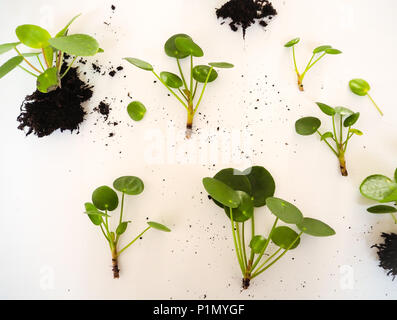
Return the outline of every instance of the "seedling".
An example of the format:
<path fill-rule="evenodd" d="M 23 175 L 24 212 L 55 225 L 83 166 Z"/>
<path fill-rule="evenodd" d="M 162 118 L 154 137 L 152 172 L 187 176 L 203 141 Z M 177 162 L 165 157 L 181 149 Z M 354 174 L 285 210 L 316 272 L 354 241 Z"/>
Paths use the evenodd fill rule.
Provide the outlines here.
<path fill-rule="evenodd" d="M 363 133 L 359 130 L 351 127 L 359 120 L 360 113 L 355 113 L 349 109 L 344 107 L 337 107 L 333 108 L 323 103 L 316 102 L 322 112 L 331 117 L 332 117 L 332 131 L 328 131 L 324 133 L 320 133 L 319 129 L 321 125 L 321 121 L 315 117 L 305 117 L 296 121 L 295 128 L 297 133 L 305 136 L 317 133 L 320 137 L 337 157 L 339 161 L 342 176 L 347 176 L 348 172 L 346 166 L 345 156 L 348 144 L 351 138 L 355 135 L 361 136 Z M 346 134 L 343 130 L 347 129 Z"/>
<path fill-rule="evenodd" d="M 363 196 L 371 200 L 377 201 L 381 205 L 376 205 L 371 207 L 366 210 L 369 212 L 375 214 L 390 214 L 396 224 L 397 224 L 396 211 L 397 213 L 397 168 L 394 175 L 394 180 L 387 177 L 383 175 L 378 174 L 369 176 L 364 180 L 360 186 L 360 191 Z M 386 206 L 385 203 L 389 203 Z"/>
<path fill-rule="evenodd" d="M 131 119 L 135 120 L 133 121 L 138 121 L 142 120 L 146 113 L 146 109 L 144 105 L 141 102 L 137 101 L 132 101 L 127 107 L 127 111 Z"/>
<path fill-rule="evenodd" d="M 112 269 L 114 279 L 119 278 L 119 274 L 118 257 L 124 252 L 144 234 L 151 228 L 166 232 L 170 232 L 171 230 L 162 224 L 155 222 L 147 222 L 148 227 L 130 242 L 120 250 L 117 249 L 122 235 L 126 232 L 128 225 L 131 221 L 123 221 L 124 201 L 126 195 L 138 195 L 142 193 L 144 189 L 144 184 L 140 178 L 132 176 L 124 176 L 115 180 L 113 184 L 114 189 L 122 193 L 120 214 L 118 226 L 115 231 L 111 231 L 110 225 L 108 219 L 110 217 L 109 213 L 117 209 L 119 202 L 119 198 L 116 192 L 111 188 L 107 186 L 102 186 L 96 189 L 92 195 L 92 203 L 85 203 L 85 212 L 94 225 L 99 226 L 110 248 L 112 257 Z"/>
<path fill-rule="evenodd" d="M 98 42 L 90 36 L 83 34 L 68 35 L 69 27 L 80 15 L 76 15 L 61 31 L 59 31 L 53 38 L 48 31 L 38 26 L 29 24 L 21 25 L 16 28 L 16 35 L 20 42 L 7 43 L 0 45 L 0 55 L 12 50 L 16 50 L 17 56 L 11 58 L 0 67 L 0 79 L 13 70 L 18 67 L 26 72 L 36 78 L 37 89 L 42 93 L 46 93 L 54 90 L 61 86 L 61 80 L 68 72 L 76 60 L 80 56 L 93 56 L 99 52 L 104 52 L 99 47 Z M 61 72 L 63 61 L 64 53 L 74 56 L 73 60 L 62 74 Z M 18 48 L 21 44 L 34 49 L 38 49 L 41 51 L 29 53 L 22 53 Z M 37 59 L 39 66 L 35 66 L 29 59 Z M 21 65 L 24 61 L 26 66 Z"/>
<path fill-rule="evenodd" d="M 370 90 L 370 86 L 368 82 L 362 79 L 354 79 L 349 82 L 349 86 L 352 92 L 360 96 L 368 96 L 380 114 L 383 116 L 383 112 L 381 110 L 369 94 L 368 91 Z"/>
<path fill-rule="evenodd" d="M 191 37 L 185 34 L 176 34 L 167 40 L 164 46 L 165 53 L 170 57 L 175 58 L 180 76 L 171 72 L 163 71 L 158 75 L 151 64 L 142 60 L 134 58 L 123 58 L 127 61 L 137 67 L 146 71 L 151 71 L 154 75 L 170 92 L 182 105 L 187 110 L 186 138 L 190 138 L 192 133 L 193 121 L 195 115 L 202 100 L 207 84 L 216 80 L 218 76 L 217 71 L 213 68 L 233 68 L 232 64 L 224 62 L 214 62 L 207 65 L 194 65 L 193 61 L 194 57 L 202 57 L 204 54 L 202 49 L 193 41 Z M 182 70 L 180 60 L 190 57 L 190 78 L 188 83 Z M 202 89 L 197 102 L 194 101 L 198 92 L 198 84 L 203 84 Z"/>
<path fill-rule="evenodd" d="M 295 38 L 286 43 L 283 47 L 292 47 L 293 55 L 293 60 L 295 71 L 297 75 L 298 81 L 298 87 L 300 91 L 304 91 L 303 80 L 307 72 L 321 59 L 328 54 L 333 55 L 339 54 L 343 53 L 340 50 L 333 48 L 329 45 L 322 45 L 314 49 L 312 56 L 303 72 L 300 73 L 297 66 L 295 54 L 295 45 L 300 42 L 300 38 Z"/>
<path fill-rule="evenodd" d="M 244 289 L 248 288 L 251 280 L 260 275 L 283 257 L 287 252 L 296 248 L 300 243 L 303 233 L 314 236 L 321 237 L 331 236 L 336 233 L 330 226 L 316 219 L 305 217 L 296 206 L 284 200 L 273 197 L 275 190 L 275 183 L 273 177 L 264 167 L 254 166 L 242 172 L 232 168 L 221 170 L 212 178 L 203 178 L 203 186 L 216 204 L 224 210 L 230 222 L 236 254 L 243 278 L 242 285 Z M 255 226 L 255 208 L 268 206 L 270 211 L 275 217 L 274 223 L 268 236 L 256 233 Z M 246 243 L 245 223 L 251 220 L 251 240 Z M 276 225 L 281 221 L 290 225 L 296 225 L 298 232 L 285 225 L 280 226 Z M 278 248 L 273 252 L 269 252 L 271 242 Z"/>

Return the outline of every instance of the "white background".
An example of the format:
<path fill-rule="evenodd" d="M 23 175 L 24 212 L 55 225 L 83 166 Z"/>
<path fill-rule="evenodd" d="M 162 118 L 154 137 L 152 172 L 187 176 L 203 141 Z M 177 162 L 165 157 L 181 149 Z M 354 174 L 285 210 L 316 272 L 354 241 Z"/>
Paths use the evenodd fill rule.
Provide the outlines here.
<path fill-rule="evenodd" d="M 34 81 L 19 69 L 1 80 L 1 127 L 0 232 L 2 240 L 0 248 L 0 298 L 89 299 L 317 299 L 397 299 L 397 285 L 377 264 L 376 250 L 369 247 L 381 241 L 380 234 L 397 230 L 390 217 L 369 215 L 365 209 L 373 203 L 360 197 L 358 188 L 362 180 L 370 174 L 379 173 L 391 176 L 397 166 L 397 112 L 395 101 L 397 2 L 392 0 L 373 1 L 369 0 L 297 0 L 273 1 L 279 14 L 265 30 L 256 25 L 248 30 L 246 40 L 216 19 L 215 11 L 224 1 L 196 0 L 141 1 L 44 1 L 0 0 L 1 19 L 0 38 L 3 43 L 15 41 L 14 27 L 25 23 L 40 24 L 55 34 L 78 12 L 84 13 L 71 27 L 71 32 L 95 35 L 105 53 L 88 61 L 98 60 L 103 65 L 123 65 L 126 69 L 114 77 L 94 75 L 88 64 L 86 78 L 96 85 L 94 97 L 85 106 L 88 113 L 105 97 L 114 98 L 110 119 L 122 122 L 118 127 L 109 127 L 97 113 L 89 113 L 78 134 L 56 132 L 47 138 L 27 137 L 15 127 L 20 105 L 26 95 L 35 90 Z M 242 292 L 238 265 L 235 257 L 230 229 L 224 213 L 208 200 L 200 180 L 228 166 L 243 169 L 251 164 L 262 165 L 270 171 L 276 180 L 276 195 L 295 203 L 305 215 L 326 221 L 337 231 L 336 236 L 328 238 L 303 237 L 300 246 L 255 280 L 249 290 Z M 186 113 L 159 83 L 155 84 L 153 76 L 122 61 L 125 56 L 140 57 L 154 64 L 156 70 L 176 71 L 175 62 L 164 54 L 163 45 L 170 35 L 181 32 L 189 34 L 206 52 L 198 63 L 224 60 L 236 64 L 234 69 L 220 71 L 219 79 L 209 86 L 195 121 L 195 132 L 191 141 L 182 140 Z M 164 223 L 172 228 L 172 233 L 150 232 L 120 257 L 121 279 L 112 280 L 110 252 L 100 232 L 82 212 L 84 202 L 89 201 L 93 190 L 100 185 L 109 185 L 120 175 L 136 175 L 144 180 L 146 189 L 140 196 L 129 198 L 126 204 L 126 218 L 133 220 L 123 239 L 124 244 L 145 227 L 146 218 Z M 317 137 L 300 137 L 294 131 L 294 122 L 301 116 L 313 115 L 321 118 L 325 129 L 329 123 L 315 105 L 315 101 L 346 106 L 362 113 L 357 125 L 366 135 L 352 139 L 347 155 L 348 178 L 340 176 L 336 158 Z M 298 65 L 303 68 L 315 46 L 328 43 L 343 51 L 342 55 L 326 57 L 307 74 L 304 94 L 298 91 L 290 51 L 282 45 L 297 35 L 302 39 L 296 49 Z M 366 78 L 372 86 L 371 94 L 386 114 L 382 119 L 367 98 L 353 95 L 348 88 L 348 81 L 356 77 Z M 240 155 L 240 151 L 232 151 L 216 137 L 234 134 L 246 137 L 240 147 L 248 157 L 245 161 L 221 159 L 220 153 Z M 143 121 L 134 124 L 127 114 L 128 94 L 146 104 L 148 111 Z M 257 209 L 258 232 L 268 232 L 273 220 L 268 211 Z M 149 156 L 152 149 L 164 142 L 163 148 L 155 162 Z M 154 144 L 151 135 L 162 134 L 159 144 Z M 117 7 L 113 15 L 109 6 L 113 4 Z M 214 148 L 210 159 L 208 145 Z M 174 130 L 177 142 L 171 138 Z"/>

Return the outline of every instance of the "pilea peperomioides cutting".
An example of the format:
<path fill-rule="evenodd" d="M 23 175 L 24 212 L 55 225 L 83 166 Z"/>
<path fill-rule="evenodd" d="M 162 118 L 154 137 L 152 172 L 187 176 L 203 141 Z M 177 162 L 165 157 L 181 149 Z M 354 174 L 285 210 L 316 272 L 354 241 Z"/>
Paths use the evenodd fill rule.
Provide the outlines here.
<path fill-rule="evenodd" d="M 21 25 L 16 28 L 16 32 L 19 42 L 7 43 L 0 45 L 0 54 L 13 50 L 18 54 L 0 66 L 0 79 L 17 67 L 21 69 L 36 78 L 37 89 L 43 93 L 47 93 L 61 87 L 61 81 L 69 71 L 76 59 L 80 56 L 93 56 L 98 53 L 103 51 L 99 46 L 97 41 L 93 37 L 83 34 L 78 34 L 68 35 L 69 26 L 81 15 L 77 15 L 60 31 L 53 37 L 52 37 L 48 31 L 39 26 L 29 24 Z M 73 60 L 65 71 L 61 74 L 64 53 L 74 56 Z M 18 47 L 22 44 L 33 49 L 38 49 L 41 51 L 26 53 L 21 53 Z M 37 59 L 38 66 L 35 66 L 28 58 Z M 23 61 L 27 66 L 22 66 Z"/>
<path fill-rule="evenodd" d="M 194 116 L 202 100 L 207 84 L 216 80 L 218 76 L 217 71 L 213 68 L 233 68 L 232 64 L 224 62 L 213 62 L 206 65 L 194 65 L 193 61 L 194 57 L 202 57 L 204 54 L 202 49 L 193 41 L 191 37 L 185 34 L 176 34 L 167 40 L 164 46 L 165 53 L 171 58 L 175 58 L 180 75 L 171 72 L 163 71 L 158 75 L 154 70 L 153 66 L 149 63 L 136 58 L 126 58 L 124 59 L 139 68 L 147 71 L 151 71 L 154 75 L 171 93 L 182 105 L 187 110 L 186 138 L 190 139 L 192 132 Z M 190 76 L 188 82 L 183 73 L 180 60 L 190 57 Z M 199 83 L 203 85 L 201 93 L 196 104 L 195 100 Z"/>
<path fill-rule="evenodd" d="M 317 104 L 323 113 L 324 113 L 332 118 L 332 131 L 321 133 L 319 129 L 321 125 L 321 121 L 315 117 L 304 117 L 296 121 L 295 125 L 295 129 L 298 134 L 305 136 L 317 133 L 320 137 L 337 157 L 340 165 L 340 169 L 342 176 L 348 176 L 346 165 L 345 155 L 349 141 L 355 135 L 361 136 L 363 133 L 359 130 L 351 127 L 359 120 L 360 113 L 356 113 L 345 107 L 336 107 L 334 108 L 322 103 L 317 102 Z M 334 143 L 334 147 L 330 145 Z M 344 131 L 346 129 L 346 134 Z"/>
<path fill-rule="evenodd" d="M 300 243 L 303 233 L 310 235 L 320 237 L 332 236 L 336 233 L 330 226 L 316 219 L 305 217 L 296 206 L 284 200 L 274 197 L 275 189 L 275 183 L 273 177 L 264 167 L 254 166 L 242 172 L 232 168 L 221 170 L 212 178 L 208 177 L 203 179 L 203 186 L 216 204 L 224 210 L 230 222 L 236 254 L 243 278 L 242 285 L 244 289 L 248 288 L 252 279 L 260 275 L 283 257 L 287 252 L 296 248 Z M 275 219 L 270 232 L 267 236 L 256 232 L 255 219 L 255 208 L 268 206 Z M 251 233 L 250 240 L 246 242 L 245 223 L 251 221 L 250 229 Z M 296 226 L 298 232 L 285 225 L 278 226 L 279 222 Z M 272 242 L 277 248 L 273 252 L 268 252 Z M 247 242 L 250 249 L 248 254 Z"/>
<path fill-rule="evenodd" d="M 111 231 L 110 225 L 108 220 L 110 212 L 116 210 L 119 204 L 119 199 L 117 193 L 111 188 L 107 186 L 102 186 L 96 189 L 92 195 L 92 203 L 85 203 L 85 212 L 93 223 L 94 225 L 99 226 L 110 248 L 112 257 L 112 265 L 113 275 L 114 279 L 119 278 L 119 269 L 118 260 L 119 256 L 141 237 L 145 233 L 151 228 L 166 232 L 170 232 L 171 230 L 162 224 L 155 222 L 148 222 L 148 227 L 130 242 L 118 251 L 118 246 L 121 237 L 126 231 L 128 225 L 131 221 L 123 221 L 124 201 L 126 195 L 137 195 L 143 192 L 144 186 L 142 180 L 137 177 L 131 176 L 124 176 L 115 180 L 113 184 L 114 189 L 122 193 L 120 213 L 118 225 L 115 231 Z"/>

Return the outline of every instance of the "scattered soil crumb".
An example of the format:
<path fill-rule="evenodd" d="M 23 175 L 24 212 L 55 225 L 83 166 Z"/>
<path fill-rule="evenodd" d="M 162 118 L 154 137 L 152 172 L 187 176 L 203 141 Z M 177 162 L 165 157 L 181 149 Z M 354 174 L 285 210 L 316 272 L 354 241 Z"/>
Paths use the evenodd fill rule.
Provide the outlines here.
<path fill-rule="evenodd" d="M 99 112 L 100 114 L 105 116 L 105 122 L 108 119 L 109 115 L 111 109 L 109 104 L 104 101 L 101 101 L 98 106 L 99 107 L 94 108 L 94 111 Z"/>

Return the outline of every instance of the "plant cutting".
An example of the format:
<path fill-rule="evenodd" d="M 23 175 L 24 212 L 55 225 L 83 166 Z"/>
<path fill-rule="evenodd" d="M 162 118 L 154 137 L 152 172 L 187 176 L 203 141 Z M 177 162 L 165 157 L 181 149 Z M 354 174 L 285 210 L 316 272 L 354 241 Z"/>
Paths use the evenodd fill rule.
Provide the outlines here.
<path fill-rule="evenodd" d="M 213 178 L 207 177 L 203 179 L 204 187 L 216 205 L 223 210 L 230 221 L 236 255 L 243 279 L 242 284 L 244 290 L 248 288 L 251 281 L 276 263 L 291 250 L 295 249 L 300 243 L 303 234 L 319 237 L 333 236 L 335 232 L 330 226 L 316 219 L 305 217 L 297 207 L 288 201 L 274 197 L 275 189 L 274 179 L 266 169 L 260 166 L 254 166 L 242 172 L 232 168 L 225 169 L 218 172 Z M 275 219 L 269 234 L 265 235 L 263 231 L 257 233 L 255 222 L 255 208 L 264 207 L 268 207 Z M 278 225 L 279 221 L 295 227 L 297 231 L 286 225 Z M 246 225 L 250 221 L 250 230 L 246 230 Z M 275 245 L 276 249 L 271 251 L 271 243 Z M 247 231 L 251 233 L 247 238 Z"/>
<path fill-rule="evenodd" d="M 348 144 L 351 138 L 355 135 L 361 136 L 363 133 L 359 130 L 352 127 L 354 126 L 359 119 L 360 113 L 351 111 L 350 109 L 343 107 L 337 107 L 333 108 L 323 103 L 316 102 L 321 111 L 332 118 L 332 131 L 320 132 L 319 129 L 321 125 L 321 121 L 315 117 L 304 117 L 296 121 L 295 125 L 295 129 L 298 134 L 305 136 L 311 135 L 317 133 L 322 141 L 326 144 L 339 160 L 341 175 L 347 177 L 348 173 L 346 166 L 345 154 L 346 154 Z"/>
<path fill-rule="evenodd" d="M 118 259 L 122 253 L 123 253 L 149 230 L 153 228 L 165 232 L 170 232 L 171 230 L 167 227 L 159 223 L 151 221 L 146 223 L 149 225 L 142 232 L 126 245 L 122 249 L 117 249 L 122 236 L 126 231 L 128 226 L 131 221 L 126 221 L 123 216 L 124 208 L 125 196 L 138 195 L 142 193 L 144 189 L 144 183 L 140 178 L 133 176 L 124 176 L 115 180 L 113 184 L 113 189 L 107 186 L 102 186 L 96 189 L 95 190 L 92 195 L 92 202 L 85 203 L 85 212 L 94 225 L 99 226 L 106 241 L 110 248 L 112 259 L 112 269 L 114 279 L 119 278 L 119 271 Z M 109 221 L 109 214 L 117 209 L 119 205 L 119 198 L 115 190 L 121 192 L 121 205 L 117 228 L 112 231 Z"/>
<path fill-rule="evenodd" d="M 206 65 L 194 65 L 194 58 L 204 56 L 203 50 L 193 41 L 191 37 L 185 34 L 176 34 L 169 38 L 166 42 L 164 46 L 165 53 L 170 57 L 176 59 L 179 75 L 168 71 L 164 71 L 159 74 L 155 72 L 153 66 L 149 63 L 136 58 L 123 58 L 127 61 L 137 67 L 146 71 L 151 71 L 154 75 L 169 91 L 181 104 L 185 109 L 187 113 L 186 136 L 188 139 L 191 137 L 194 117 L 202 100 L 208 83 L 215 81 L 218 76 L 218 72 L 213 68 L 233 68 L 232 64 L 224 62 L 213 62 Z M 184 58 L 190 58 L 190 77 L 186 78 L 180 63 Z M 198 84 L 202 85 L 201 93 L 199 95 Z M 194 101 L 197 96 L 198 98 L 197 102 Z"/>
<path fill-rule="evenodd" d="M 295 45 L 300 42 L 300 38 L 294 38 L 286 43 L 284 46 L 288 48 L 292 47 L 293 56 L 293 60 L 295 71 L 297 75 L 298 81 L 298 87 L 300 91 L 304 91 L 303 80 L 308 71 L 319 61 L 328 54 L 329 55 L 334 55 L 343 53 L 340 50 L 333 48 L 329 45 L 323 45 L 316 47 L 313 51 L 312 57 L 310 59 L 303 72 L 299 71 L 297 66 L 295 54 Z"/>
<path fill-rule="evenodd" d="M 72 66 L 78 57 L 93 56 L 99 52 L 103 52 L 94 38 L 85 34 L 68 34 L 70 25 L 80 16 L 77 15 L 61 30 L 54 36 L 40 26 L 28 24 L 18 26 L 15 32 L 19 41 L 0 45 L 0 55 L 10 51 L 15 51 L 16 55 L 0 66 L 0 79 L 16 68 L 21 69 L 35 79 L 37 91 L 26 98 L 23 104 L 22 113 L 18 118 L 20 129 L 29 128 L 28 134 L 33 132 L 40 137 L 48 135 L 57 129 L 74 131 L 82 121 L 85 113 L 80 104 L 92 97 L 92 89 L 79 79 L 77 72 Z M 20 49 L 21 45 L 40 51 L 23 53 Z M 72 56 L 73 60 L 68 66 L 64 61 L 65 55 Z"/>
<path fill-rule="evenodd" d="M 368 97 L 371 101 L 380 114 L 383 116 L 383 112 L 381 110 L 369 94 L 368 91 L 370 90 L 370 86 L 368 82 L 363 79 L 353 79 L 349 82 L 349 86 L 352 92 L 360 96 L 368 96 Z"/>

